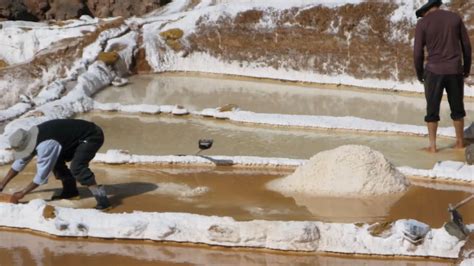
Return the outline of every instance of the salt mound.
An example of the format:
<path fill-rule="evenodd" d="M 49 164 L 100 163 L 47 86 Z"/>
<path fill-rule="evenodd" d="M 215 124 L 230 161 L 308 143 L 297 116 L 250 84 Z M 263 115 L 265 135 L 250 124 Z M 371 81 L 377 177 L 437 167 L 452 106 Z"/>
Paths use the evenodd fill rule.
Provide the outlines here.
<path fill-rule="evenodd" d="M 294 173 L 286 177 L 278 179 L 268 183 L 267 187 L 272 190 L 278 191 L 288 195 L 299 193 L 316 196 L 366 197 L 405 192 L 408 188 L 409 184 L 405 176 L 396 169 L 381 153 L 366 146 L 356 145 L 346 145 L 335 149 L 321 152 L 312 157 L 308 162 L 297 168 Z"/>

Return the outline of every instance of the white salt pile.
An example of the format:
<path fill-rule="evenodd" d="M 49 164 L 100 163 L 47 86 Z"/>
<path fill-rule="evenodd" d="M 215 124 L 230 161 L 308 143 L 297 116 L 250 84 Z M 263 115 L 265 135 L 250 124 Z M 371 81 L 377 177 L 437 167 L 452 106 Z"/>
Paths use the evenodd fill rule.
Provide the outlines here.
<path fill-rule="evenodd" d="M 358 145 L 346 145 L 335 149 L 321 152 L 312 157 L 308 162 L 297 168 L 294 173 L 286 177 L 275 180 L 267 184 L 268 188 L 282 193 L 287 195 L 296 194 L 303 194 L 315 196 L 369 197 L 403 192 L 408 189 L 409 184 L 405 176 L 401 173 L 379 152 L 371 149 L 370 147 Z"/>

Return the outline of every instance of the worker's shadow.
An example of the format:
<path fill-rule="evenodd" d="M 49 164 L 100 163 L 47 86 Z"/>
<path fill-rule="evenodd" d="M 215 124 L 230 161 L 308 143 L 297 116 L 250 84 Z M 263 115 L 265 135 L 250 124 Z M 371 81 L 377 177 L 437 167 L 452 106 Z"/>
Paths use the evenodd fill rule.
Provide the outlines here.
<path fill-rule="evenodd" d="M 129 197 L 137 196 L 157 189 L 158 185 L 154 183 L 140 182 L 127 182 L 129 183 L 107 184 L 103 185 L 107 194 L 112 205 L 116 206 L 121 204 L 123 200 Z M 93 197 L 90 191 L 85 187 L 78 187 L 79 192 L 81 199 Z M 63 188 L 56 188 L 54 189 L 46 189 L 35 191 L 36 192 L 45 192 L 60 193 Z"/>
<path fill-rule="evenodd" d="M 154 183 L 140 182 L 131 182 L 127 183 L 109 184 L 103 185 L 111 202 L 113 206 L 120 205 L 125 198 L 136 196 L 150 192 L 156 190 L 158 187 L 158 185 Z M 88 194 L 92 197 L 91 193 Z"/>

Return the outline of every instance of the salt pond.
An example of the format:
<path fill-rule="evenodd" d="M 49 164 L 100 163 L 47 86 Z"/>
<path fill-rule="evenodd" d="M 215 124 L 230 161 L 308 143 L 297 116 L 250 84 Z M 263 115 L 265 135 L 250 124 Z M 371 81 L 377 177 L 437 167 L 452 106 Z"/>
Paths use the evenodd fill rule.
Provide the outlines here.
<path fill-rule="evenodd" d="M 176 74 L 138 75 L 130 78 L 130 84 L 123 87 L 110 87 L 103 90 L 94 97 L 99 102 L 117 102 L 125 104 L 181 105 L 191 110 L 201 110 L 205 108 L 221 106 L 227 104 L 236 104 L 243 110 L 261 113 L 272 113 L 310 115 L 349 116 L 403 124 L 424 125 L 424 119 L 426 104 L 422 94 L 409 95 L 385 91 L 369 91 L 340 86 L 309 85 L 287 82 L 281 82 L 255 79 L 222 77 L 188 73 L 174 73 Z M 449 116 L 449 107 L 445 96 L 441 109 L 441 117 L 440 126 L 451 126 L 452 122 Z M 467 117 L 474 117 L 474 101 L 466 98 L 466 105 Z"/>
<path fill-rule="evenodd" d="M 354 222 L 366 222 L 389 221 L 406 218 L 416 219 L 435 227 L 440 227 L 448 219 L 447 204 L 457 202 L 469 195 L 468 191 L 472 192 L 472 187 L 466 186 L 464 191 L 446 190 L 413 186 L 402 198 L 379 197 L 368 200 L 354 199 L 347 199 L 339 197 L 320 197 L 296 196 L 286 197 L 279 193 L 267 190 L 264 185 L 270 181 L 291 173 L 291 171 L 274 169 L 255 169 L 224 167 L 161 167 L 141 165 L 109 166 L 95 163 L 93 167 L 99 182 L 104 184 L 115 207 L 111 212 L 119 213 L 136 211 L 161 212 L 182 212 L 206 215 L 229 216 L 241 221 L 260 219 L 268 220 L 301 221 Z M 94 206 L 95 201 L 87 190 L 80 188 L 82 199 L 78 201 L 56 201 L 51 203 L 59 206 L 79 208 L 89 208 Z M 41 187 L 27 196 L 24 200 L 31 200 L 37 198 L 48 199 L 56 189 L 61 188 L 60 183 L 52 178 L 47 185 Z M 5 192 L 12 192 L 27 185 L 34 173 L 34 166 L 30 165 L 21 176 L 17 177 L 7 188 Z M 466 223 L 474 223 L 474 204 L 469 204 L 461 209 Z M 4 166 L 0 168 L 0 175 L 4 175 L 9 168 Z"/>
<path fill-rule="evenodd" d="M 438 144 L 442 151 L 436 154 L 430 154 L 420 150 L 427 146 L 427 139 L 422 137 L 387 134 L 372 134 L 352 132 L 319 130 L 311 129 L 288 129 L 275 127 L 253 126 L 217 120 L 192 117 L 175 117 L 168 115 L 130 115 L 115 113 L 95 113 L 83 114 L 77 117 L 95 122 L 103 128 L 106 138 L 102 152 L 112 149 L 122 149 L 127 150 L 134 154 L 157 155 L 184 154 L 195 154 L 198 150 L 197 142 L 199 138 L 213 138 L 215 142 L 212 148 L 203 154 L 222 155 L 240 155 L 307 159 L 321 151 L 331 149 L 347 144 L 357 144 L 366 145 L 381 152 L 392 162 L 397 166 L 409 166 L 417 168 L 431 169 L 438 160 L 464 160 L 464 151 L 450 149 L 454 139 L 438 138 Z"/>
<path fill-rule="evenodd" d="M 0 230 L 0 259 L 1 265 L 63 265 L 78 266 L 87 265 L 91 266 L 118 265 L 220 265 L 328 265 L 343 266 L 347 265 L 384 266 L 443 266 L 452 265 L 452 261 L 446 260 L 427 260 L 403 258 L 393 258 L 382 260 L 382 258 L 362 256 L 352 257 L 333 254 L 316 254 L 266 251 L 246 249 L 234 249 L 204 246 L 200 245 L 182 245 L 164 244 L 148 241 L 101 240 L 95 239 L 55 238 L 11 230 Z"/>

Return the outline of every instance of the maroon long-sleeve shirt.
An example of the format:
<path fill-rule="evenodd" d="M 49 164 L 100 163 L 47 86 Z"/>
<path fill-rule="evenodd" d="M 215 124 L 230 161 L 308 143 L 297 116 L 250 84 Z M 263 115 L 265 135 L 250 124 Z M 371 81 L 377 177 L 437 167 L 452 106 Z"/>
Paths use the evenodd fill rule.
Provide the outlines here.
<path fill-rule="evenodd" d="M 460 16 L 455 13 L 449 11 L 438 9 L 428 14 L 418 21 L 416 28 L 414 48 L 414 59 L 415 67 L 418 77 L 422 77 L 424 70 L 424 47 L 426 46 L 428 52 L 428 56 L 426 66 L 426 70 L 436 74 L 469 74 L 471 69 L 472 55 L 470 40 L 465 26 Z"/>

